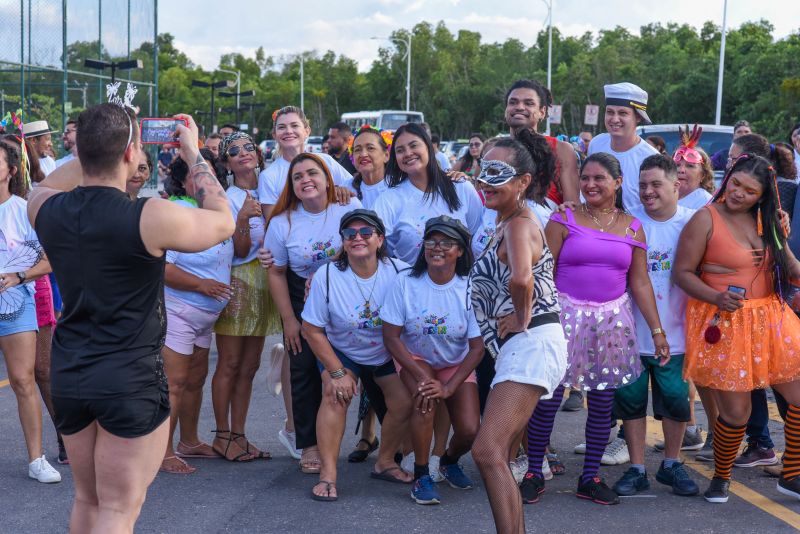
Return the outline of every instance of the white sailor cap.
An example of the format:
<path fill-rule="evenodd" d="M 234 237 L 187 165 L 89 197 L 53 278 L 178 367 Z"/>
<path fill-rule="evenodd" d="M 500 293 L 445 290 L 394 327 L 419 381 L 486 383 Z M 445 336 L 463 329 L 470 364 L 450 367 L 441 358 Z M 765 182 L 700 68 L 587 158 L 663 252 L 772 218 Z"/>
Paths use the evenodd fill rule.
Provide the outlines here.
<path fill-rule="evenodd" d="M 628 82 L 614 84 L 608 84 L 604 86 L 606 105 L 624 106 L 633 108 L 639 115 L 645 124 L 653 124 L 647 113 L 648 93 L 636 85 Z"/>

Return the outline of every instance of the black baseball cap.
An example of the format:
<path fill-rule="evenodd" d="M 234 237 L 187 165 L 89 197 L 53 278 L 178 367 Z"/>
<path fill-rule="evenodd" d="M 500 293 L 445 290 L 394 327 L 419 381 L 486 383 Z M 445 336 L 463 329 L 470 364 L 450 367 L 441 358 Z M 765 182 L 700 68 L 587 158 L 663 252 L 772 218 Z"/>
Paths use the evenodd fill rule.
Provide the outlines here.
<path fill-rule="evenodd" d="M 368 209 L 359 208 L 348 212 L 343 215 L 340 221 L 339 233 L 350 224 L 353 220 L 360 220 L 375 228 L 380 235 L 385 235 L 385 228 L 384 224 L 376 212 Z"/>
<path fill-rule="evenodd" d="M 471 235 L 469 231 L 460 220 L 451 217 L 446 215 L 443 215 L 430 219 L 426 222 L 424 234 L 424 238 L 427 239 L 431 233 L 438 232 L 459 241 L 463 249 L 469 249 L 471 239 Z"/>

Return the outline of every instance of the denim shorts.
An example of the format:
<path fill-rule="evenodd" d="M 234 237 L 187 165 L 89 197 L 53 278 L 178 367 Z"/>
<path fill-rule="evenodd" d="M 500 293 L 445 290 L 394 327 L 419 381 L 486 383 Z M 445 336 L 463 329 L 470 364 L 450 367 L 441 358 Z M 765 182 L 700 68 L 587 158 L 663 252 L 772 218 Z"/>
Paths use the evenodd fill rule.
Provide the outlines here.
<path fill-rule="evenodd" d="M 8 321 L 0 320 L 0 336 L 6 336 L 29 331 L 38 332 L 38 327 L 36 309 L 34 299 L 27 287 L 20 287 L 19 289 L 22 294 L 23 302 L 21 313 L 15 319 Z"/>
<path fill-rule="evenodd" d="M 396 373 L 392 358 L 380 365 L 375 366 L 362 364 L 355 362 L 349 358 L 342 352 L 332 347 L 344 368 L 350 370 L 357 378 L 361 378 L 367 373 L 371 374 L 374 378 L 379 378 Z M 325 368 L 321 361 L 317 360 L 317 365 L 321 373 L 324 372 Z"/>

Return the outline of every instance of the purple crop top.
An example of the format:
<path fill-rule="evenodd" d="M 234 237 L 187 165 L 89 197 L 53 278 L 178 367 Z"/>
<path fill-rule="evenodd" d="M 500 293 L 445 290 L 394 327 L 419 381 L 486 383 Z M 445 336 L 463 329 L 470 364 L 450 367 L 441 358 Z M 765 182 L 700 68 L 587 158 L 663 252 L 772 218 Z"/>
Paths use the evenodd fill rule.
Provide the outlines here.
<path fill-rule="evenodd" d="M 567 227 L 568 233 L 564 241 L 557 261 L 555 281 L 557 289 L 575 299 L 601 303 L 617 299 L 625 292 L 627 285 L 627 276 L 632 259 L 634 246 L 646 249 L 646 245 L 627 235 L 623 237 L 582 226 L 576 223 L 572 210 L 566 209 L 566 222 L 559 213 L 553 213 L 550 219 Z M 635 233 L 641 226 L 640 220 L 634 218 L 629 228 Z"/>

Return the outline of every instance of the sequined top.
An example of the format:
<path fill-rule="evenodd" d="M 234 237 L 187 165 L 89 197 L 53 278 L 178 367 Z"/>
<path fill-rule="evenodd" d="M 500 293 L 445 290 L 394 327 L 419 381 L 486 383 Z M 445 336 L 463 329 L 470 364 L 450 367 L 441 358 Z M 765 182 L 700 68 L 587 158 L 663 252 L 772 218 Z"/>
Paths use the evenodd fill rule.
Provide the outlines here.
<path fill-rule="evenodd" d="M 503 240 L 502 236 L 491 240 L 482 254 L 473 265 L 470 275 L 471 300 L 484 342 L 488 345 L 497 340 L 497 322 L 498 318 L 515 312 L 509 289 L 511 271 L 510 267 L 501 261 L 498 254 L 499 247 Z M 552 312 L 560 312 L 557 290 L 553 278 L 554 258 L 545 241 L 540 258 L 532 268 L 534 283 L 534 290 L 532 304 L 532 317 Z"/>
<path fill-rule="evenodd" d="M 566 208 L 566 221 L 560 213 L 553 213 L 551 220 L 566 226 L 569 232 L 564 241 L 559 255 L 555 280 L 558 290 L 576 299 L 594 302 L 607 302 L 618 298 L 627 290 L 627 275 L 632 261 L 633 247 L 646 249 L 646 245 L 633 238 L 641 225 L 640 221 L 634 218 L 625 237 L 585 227 L 577 223 L 571 210 Z"/>

